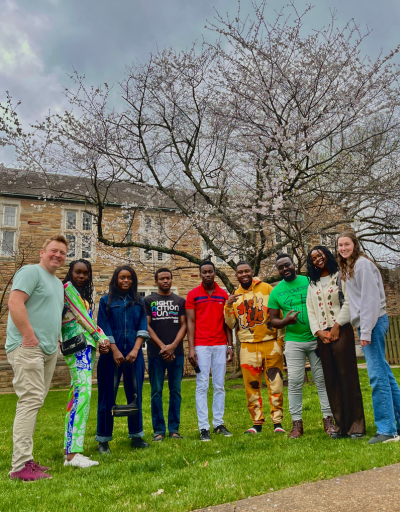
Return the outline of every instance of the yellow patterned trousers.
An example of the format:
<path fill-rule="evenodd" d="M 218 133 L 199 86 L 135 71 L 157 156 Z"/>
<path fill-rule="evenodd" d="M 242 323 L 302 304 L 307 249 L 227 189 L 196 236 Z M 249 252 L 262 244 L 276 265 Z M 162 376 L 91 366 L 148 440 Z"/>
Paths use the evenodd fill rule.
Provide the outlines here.
<path fill-rule="evenodd" d="M 240 360 L 244 381 L 247 400 L 247 406 L 254 424 L 261 424 L 265 423 L 261 393 L 262 375 L 264 371 L 264 376 L 268 389 L 271 414 L 271 419 L 274 424 L 282 422 L 283 416 L 283 381 L 282 377 L 283 367 L 283 350 L 284 344 L 282 338 L 256 343 L 241 343 Z"/>

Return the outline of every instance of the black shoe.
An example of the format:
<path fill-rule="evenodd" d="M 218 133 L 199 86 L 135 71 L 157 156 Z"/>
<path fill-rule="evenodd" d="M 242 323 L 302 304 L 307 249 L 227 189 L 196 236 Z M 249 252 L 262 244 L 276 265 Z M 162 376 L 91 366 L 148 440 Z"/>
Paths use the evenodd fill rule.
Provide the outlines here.
<path fill-rule="evenodd" d="M 286 433 L 286 432 L 283 428 L 281 424 L 282 423 L 277 423 L 279 424 L 274 424 L 274 433 Z"/>
<path fill-rule="evenodd" d="M 349 435 L 349 437 L 352 439 L 361 439 L 365 437 L 365 434 L 358 433 L 354 433 Z"/>
<path fill-rule="evenodd" d="M 244 432 L 244 434 L 256 434 L 261 433 L 262 429 L 262 425 L 253 425 L 253 427 L 251 427 Z"/>
<path fill-rule="evenodd" d="M 200 434 L 200 440 L 203 441 L 209 441 L 211 440 L 210 431 L 206 429 L 201 429 Z"/>
<path fill-rule="evenodd" d="M 330 436 L 331 439 L 341 439 L 346 436 L 341 435 L 339 432 L 338 432 L 335 431 L 331 433 Z"/>
<path fill-rule="evenodd" d="M 136 448 L 147 448 L 151 446 L 140 437 L 134 437 L 136 438 L 131 438 L 131 447 Z"/>
<path fill-rule="evenodd" d="M 231 437 L 232 435 L 232 433 L 228 431 L 226 427 L 223 425 L 217 426 L 219 427 L 214 428 L 214 433 L 221 434 L 225 436 L 226 437 Z"/>
<path fill-rule="evenodd" d="M 109 447 L 108 442 L 99 442 L 98 445 L 97 451 L 102 454 L 110 454 L 111 452 L 110 448 Z"/>

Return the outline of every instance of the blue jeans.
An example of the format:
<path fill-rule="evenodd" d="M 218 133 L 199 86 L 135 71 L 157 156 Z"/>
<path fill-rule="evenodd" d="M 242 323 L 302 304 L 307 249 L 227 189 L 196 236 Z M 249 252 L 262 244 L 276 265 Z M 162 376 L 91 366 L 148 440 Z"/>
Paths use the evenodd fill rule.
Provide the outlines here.
<path fill-rule="evenodd" d="M 151 388 L 151 406 L 152 420 L 154 435 L 165 435 L 166 431 L 166 426 L 164 418 L 162 396 L 165 373 L 166 368 L 168 375 L 168 383 L 170 395 L 169 399 L 168 422 L 168 430 L 170 435 L 179 432 L 181 401 L 181 384 L 183 375 L 184 359 L 184 355 L 178 355 L 173 361 L 168 362 L 160 357 L 152 358 L 148 357 L 148 369 Z"/>
<path fill-rule="evenodd" d="M 99 442 L 107 442 L 112 440 L 114 417 L 111 413 L 111 409 L 115 405 L 120 381 L 122 374 L 124 377 L 123 382 L 126 399 L 128 404 L 133 402 L 135 392 L 137 395 L 138 415 L 127 417 L 128 427 L 128 438 L 140 437 L 144 436 L 143 428 L 142 407 L 142 392 L 144 379 L 145 367 L 144 359 L 142 350 L 140 348 L 137 358 L 132 365 L 128 363 L 124 363 L 117 367 L 113 359 L 111 350 L 106 354 L 101 354 L 99 358 L 97 370 L 98 389 L 97 434 L 95 440 Z M 136 378 L 136 389 L 134 389 L 132 374 L 132 370 L 135 374 Z"/>
<path fill-rule="evenodd" d="M 379 318 L 371 334 L 371 344 L 362 348 L 366 359 L 369 379 L 372 390 L 372 399 L 375 423 L 377 427 L 377 434 L 388 435 L 392 436 L 397 434 L 397 427 L 400 427 L 400 389 L 390 367 L 385 358 L 385 337 L 389 327 L 389 322 L 386 314 Z"/>

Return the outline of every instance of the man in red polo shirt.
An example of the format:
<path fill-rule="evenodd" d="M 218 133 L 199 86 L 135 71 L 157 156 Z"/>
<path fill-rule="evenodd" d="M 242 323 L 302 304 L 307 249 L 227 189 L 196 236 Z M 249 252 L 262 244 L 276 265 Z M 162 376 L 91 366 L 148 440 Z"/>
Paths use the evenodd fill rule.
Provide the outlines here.
<path fill-rule="evenodd" d="M 226 362 L 231 361 L 233 353 L 232 348 L 232 332 L 224 322 L 224 305 L 229 296 L 215 281 L 216 274 L 214 264 L 210 261 L 203 261 L 199 267 L 202 283 L 196 288 L 190 291 L 186 300 L 187 332 L 189 347 L 189 361 L 193 367 L 199 367 L 200 371 L 197 375 L 196 384 L 196 405 L 201 441 L 210 441 L 210 426 L 208 418 L 208 410 L 207 397 L 209 385 L 209 379 L 210 367 L 212 372 L 213 392 L 213 419 L 214 433 L 218 433 L 228 437 L 232 435 L 226 428 L 223 421 L 225 398 L 225 390 L 224 386 L 226 370 Z"/>

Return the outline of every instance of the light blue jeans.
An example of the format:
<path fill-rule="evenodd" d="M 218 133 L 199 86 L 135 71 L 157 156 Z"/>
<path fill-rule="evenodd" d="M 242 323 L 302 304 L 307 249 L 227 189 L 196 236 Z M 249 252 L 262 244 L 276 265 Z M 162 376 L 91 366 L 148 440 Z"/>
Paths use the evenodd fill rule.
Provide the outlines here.
<path fill-rule="evenodd" d="M 362 348 L 366 359 L 368 373 L 370 384 L 372 388 L 372 399 L 375 423 L 377 427 L 377 434 L 387 435 L 391 436 L 397 434 L 397 427 L 400 427 L 400 389 L 390 367 L 385 358 L 385 337 L 389 327 L 389 322 L 386 314 L 379 318 L 371 334 L 371 344 Z M 360 329 L 358 329 L 359 334 L 360 336 Z"/>

